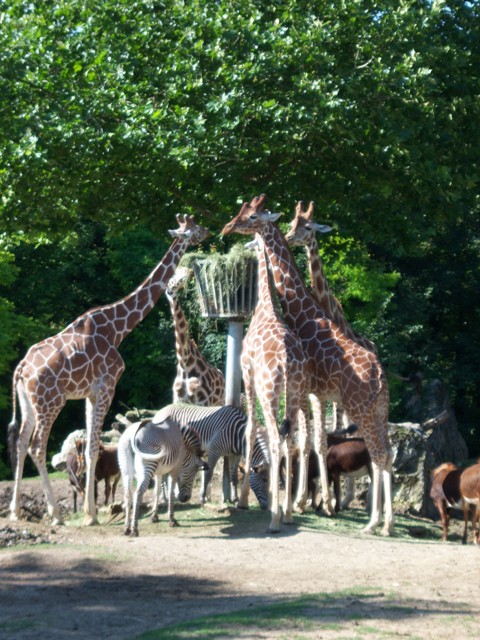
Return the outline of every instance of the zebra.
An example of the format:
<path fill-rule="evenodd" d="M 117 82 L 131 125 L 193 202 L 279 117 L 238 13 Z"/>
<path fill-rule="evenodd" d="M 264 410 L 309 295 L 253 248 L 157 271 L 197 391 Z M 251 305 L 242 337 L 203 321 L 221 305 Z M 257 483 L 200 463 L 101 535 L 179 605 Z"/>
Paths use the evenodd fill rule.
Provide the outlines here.
<path fill-rule="evenodd" d="M 182 502 L 188 501 L 191 497 L 193 483 L 198 469 L 205 469 L 207 465 L 201 458 L 202 452 L 199 437 L 193 429 L 185 426 L 181 427 L 172 417 L 154 422 L 147 420 L 134 423 L 125 430 L 118 443 L 118 458 L 124 490 L 125 528 L 124 535 L 138 536 L 138 525 L 139 509 L 145 492 L 148 488 L 153 476 L 156 475 L 156 487 L 152 518 L 153 523 L 158 520 L 158 492 L 159 478 L 164 474 L 169 474 L 168 491 L 168 514 L 170 526 L 179 526 L 174 517 L 174 486 L 179 483 L 178 499 Z M 133 510 L 132 506 L 132 490 L 134 476 L 136 480 L 136 489 L 133 499 Z"/>
<path fill-rule="evenodd" d="M 199 435 L 202 447 L 207 454 L 208 470 L 202 476 L 202 484 L 200 492 L 200 499 L 202 503 L 206 503 L 207 489 L 212 477 L 215 466 L 221 457 L 228 459 L 230 466 L 230 483 L 233 490 L 232 501 L 237 502 L 238 466 L 241 457 L 245 455 L 246 440 L 245 435 L 247 419 L 244 413 L 239 409 L 230 405 L 219 407 L 206 407 L 182 403 L 173 403 L 159 410 L 151 420 L 160 422 L 168 418 L 172 418 L 182 425 L 187 425 L 195 430 Z M 261 508 L 265 510 L 269 508 L 268 474 L 270 461 L 268 445 L 264 435 L 257 431 L 252 458 L 250 486 L 256 496 Z M 224 496 L 230 493 L 224 485 Z"/>

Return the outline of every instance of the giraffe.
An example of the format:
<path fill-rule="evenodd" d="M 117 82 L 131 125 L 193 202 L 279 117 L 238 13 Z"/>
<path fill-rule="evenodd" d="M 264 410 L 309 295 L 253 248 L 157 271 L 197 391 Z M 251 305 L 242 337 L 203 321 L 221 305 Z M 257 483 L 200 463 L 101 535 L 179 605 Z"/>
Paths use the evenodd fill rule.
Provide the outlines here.
<path fill-rule="evenodd" d="M 312 200 L 306 210 L 302 201 L 299 201 L 296 206 L 294 218 L 290 224 L 290 230 L 286 233 L 285 238 L 290 246 L 304 246 L 307 254 L 311 288 L 311 292 L 318 304 L 325 312 L 338 326 L 346 336 L 367 350 L 377 353 L 376 346 L 368 339 L 355 332 L 345 317 L 341 304 L 331 290 L 323 269 L 316 237 L 316 232 L 327 233 L 333 230 L 329 226 L 317 223 L 313 218 L 314 210 L 314 204 Z M 325 429 L 326 409 L 326 403 L 319 403 L 313 395 L 311 400 L 314 417 L 315 432 L 314 441 L 317 454 L 319 450 L 319 429 Z M 346 416 L 339 404 L 334 402 L 334 423 L 336 428 Z M 348 494 L 353 496 L 355 479 L 347 478 Z"/>
<path fill-rule="evenodd" d="M 116 385 L 126 366 L 117 348 L 121 342 L 143 319 L 153 308 L 162 294 L 180 259 L 190 245 L 203 241 L 210 234 L 207 229 L 196 224 L 192 216 L 177 216 L 178 229 L 168 231 L 174 239 L 161 261 L 144 281 L 131 293 L 114 303 L 89 310 L 80 316 L 59 333 L 32 346 L 15 369 L 12 388 L 13 416 L 8 428 L 9 449 L 15 473 L 13 496 L 10 505 L 10 519 L 20 519 L 20 490 L 25 458 L 28 451 L 42 479 L 50 516 L 54 524 L 63 523 L 48 476 L 46 461 L 47 442 L 53 423 L 68 399 L 85 399 L 87 438 L 86 453 L 87 473 L 85 495 L 85 525 L 97 524 L 97 517 L 94 496 L 94 472 L 99 450 L 99 436 L 105 416 L 112 401 Z M 16 397 L 21 408 L 22 420 L 19 430 L 16 418 Z"/>
<path fill-rule="evenodd" d="M 165 293 L 169 303 L 174 324 L 177 364 L 177 372 L 173 387 L 173 402 L 189 402 L 202 406 L 220 406 L 224 405 L 225 389 L 225 381 L 224 376 L 220 370 L 209 363 L 199 349 L 194 339 L 190 335 L 188 322 L 179 303 L 177 292 L 183 287 L 192 275 L 193 270 L 183 267 L 178 267 L 174 275 L 168 283 Z"/>
<path fill-rule="evenodd" d="M 290 229 L 284 236 L 290 246 L 305 246 L 307 254 L 312 294 L 318 304 L 337 325 L 346 336 L 364 348 L 376 354 L 377 350 L 375 344 L 367 338 L 354 331 L 345 316 L 340 302 L 334 295 L 329 286 L 319 254 L 318 244 L 316 238 L 316 232 L 327 233 L 331 231 L 331 227 L 317 223 L 313 220 L 314 202 L 310 202 L 308 209 L 306 211 L 302 201 L 298 201 L 296 208 L 295 217 L 290 225 Z"/>
<path fill-rule="evenodd" d="M 279 481 L 280 477 L 280 454 L 282 448 L 287 462 L 285 494 L 283 509 L 283 523 L 293 524 L 292 510 L 291 477 L 292 435 L 298 424 L 302 467 L 300 472 L 303 485 L 298 492 L 306 493 L 306 466 L 308 453 L 304 454 L 308 434 L 307 422 L 308 418 L 305 368 L 307 363 L 300 340 L 288 328 L 280 317 L 274 306 L 262 238 L 257 234 L 255 246 L 258 260 L 258 293 L 256 309 L 242 344 L 241 363 L 247 406 L 246 455 L 244 480 L 238 506 L 243 509 L 248 507 L 249 480 L 251 463 L 251 453 L 255 437 L 255 412 L 257 395 L 261 405 L 267 430 L 270 456 L 269 487 L 269 500 L 271 516 L 268 532 L 273 533 L 280 531 Z M 280 399 L 285 392 L 285 419 L 279 431 L 278 424 Z"/>
<path fill-rule="evenodd" d="M 317 396 L 319 401 L 341 402 L 350 417 L 354 420 L 363 436 L 372 459 L 373 475 L 372 511 L 370 521 L 363 531 L 368 532 L 374 531 L 380 522 L 381 484 L 383 479 L 385 506 L 384 535 L 390 535 L 393 530 L 392 485 L 392 452 L 387 429 L 389 396 L 384 372 L 376 355 L 365 349 L 343 334 L 340 328 L 318 305 L 307 289 L 283 235 L 274 223 L 280 215 L 264 209 L 265 196 L 261 195 L 242 205 L 240 211 L 224 228 L 222 233 L 260 234 L 263 240 L 286 323 L 300 338 L 312 369 L 312 374 L 308 380 L 308 392 Z M 321 442 L 321 460 L 325 459 L 325 445 Z M 329 492 L 322 482 L 323 493 Z"/>

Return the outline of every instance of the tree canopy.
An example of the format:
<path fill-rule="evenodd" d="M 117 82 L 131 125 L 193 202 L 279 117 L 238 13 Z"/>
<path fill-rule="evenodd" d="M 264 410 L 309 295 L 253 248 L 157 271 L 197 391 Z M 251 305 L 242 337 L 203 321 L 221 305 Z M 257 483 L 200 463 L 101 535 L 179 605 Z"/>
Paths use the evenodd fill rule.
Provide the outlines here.
<path fill-rule="evenodd" d="M 192 213 L 213 232 L 210 250 L 226 250 L 217 233 L 241 202 L 263 191 L 288 222 L 297 200 L 315 200 L 319 221 L 331 224 L 336 232 L 320 241 L 327 274 L 353 325 L 375 340 L 389 372 L 404 376 L 419 370 L 448 384 L 461 426 L 473 453 L 478 453 L 479 333 L 479 214 L 480 8 L 479 3 L 441 0 L 401 0 L 382 2 L 284 0 L 267 6 L 261 0 L 204 2 L 199 0 L 28 0 L 0 1 L 0 193 L 0 315 L 3 330 L 0 340 L 0 409 L 8 407 L 10 378 L 15 363 L 33 341 L 54 333 L 92 305 L 112 301 L 137 284 L 168 247 L 167 229 L 175 226 L 174 213 Z M 125 402 L 165 399 L 168 380 L 160 388 L 150 370 L 173 365 L 173 341 L 168 342 L 168 309 L 161 302 L 158 314 L 137 328 L 126 345 L 127 372 L 117 395 Z M 392 379 L 392 416 L 401 418 L 401 384 Z M 192 316 L 195 331 L 203 330 Z"/>

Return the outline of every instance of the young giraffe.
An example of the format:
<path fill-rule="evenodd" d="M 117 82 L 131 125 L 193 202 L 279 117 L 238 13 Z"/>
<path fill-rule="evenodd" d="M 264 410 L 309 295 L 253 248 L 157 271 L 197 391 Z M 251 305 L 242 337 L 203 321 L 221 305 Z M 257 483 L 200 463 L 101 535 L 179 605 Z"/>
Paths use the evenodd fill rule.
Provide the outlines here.
<path fill-rule="evenodd" d="M 271 520 L 267 531 L 274 533 L 280 530 L 279 482 L 280 478 L 280 450 L 284 449 L 287 464 L 285 494 L 283 509 L 283 523 L 293 524 L 292 511 L 291 475 L 292 435 L 298 424 L 299 430 L 299 444 L 302 451 L 300 477 L 304 482 L 298 493 L 306 494 L 307 456 L 304 451 L 306 446 L 308 430 L 307 423 L 308 416 L 306 390 L 306 360 L 300 340 L 287 327 L 278 314 L 273 303 L 262 237 L 256 235 L 256 248 L 258 260 L 258 297 L 255 311 L 242 345 L 241 364 L 247 402 L 248 416 L 246 435 L 245 475 L 238 507 L 248 508 L 249 481 L 251 462 L 251 454 L 255 437 L 255 417 L 256 399 L 258 395 L 267 429 L 270 455 L 269 485 Z M 285 418 L 279 433 L 278 422 L 280 399 L 285 393 Z M 286 437 L 286 447 L 282 446 L 281 437 Z"/>
<path fill-rule="evenodd" d="M 380 477 L 382 475 L 385 501 L 385 519 L 383 533 L 389 536 L 393 529 L 392 488 L 391 484 L 392 452 L 387 430 L 389 395 L 384 372 L 375 354 L 363 348 L 346 336 L 318 305 L 313 297 L 309 294 L 283 235 L 273 223 L 280 216 L 263 209 L 266 196 L 262 195 L 243 205 L 239 213 L 223 229 L 223 234 L 235 232 L 245 234 L 260 233 L 265 245 L 267 257 L 272 267 L 275 285 L 287 324 L 300 338 L 313 372 L 308 381 L 308 391 L 318 397 L 319 401 L 341 402 L 348 414 L 359 427 L 371 455 L 373 470 L 372 515 L 364 531 L 372 531 L 378 526 L 380 519 L 381 489 Z M 326 452 L 322 444 L 321 457 L 323 461 Z"/>
<path fill-rule="evenodd" d="M 223 406 L 225 396 L 225 381 L 224 376 L 220 370 L 209 363 L 199 349 L 195 341 L 190 335 L 189 326 L 178 299 L 178 290 L 184 286 L 193 273 L 191 269 L 179 267 L 168 283 L 165 294 L 169 302 L 174 325 L 177 363 L 177 372 L 173 387 L 173 402 L 188 402 L 202 406 Z"/>
<path fill-rule="evenodd" d="M 311 292 L 318 304 L 339 327 L 346 336 L 364 348 L 377 354 L 376 346 L 368 339 L 355 332 L 345 317 L 341 304 L 331 290 L 324 272 L 322 263 L 319 254 L 319 249 L 316 237 L 316 232 L 327 233 L 331 231 L 331 227 L 317 223 L 313 218 L 315 204 L 311 201 L 306 211 L 302 200 L 296 204 L 295 216 L 290 225 L 290 229 L 284 237 L 290 246 L 304 246 L 307 254 L 311 288 Z M 315 451 L 319 452 L 319 437 L 318 428 L 325 430 L 325 422 L 326 416 L 325 403 L 319 403 L 313 395 L 311 399 L 314 416 L 315 432 Z M 343 409 L 335 402 L 334 407 L 334 416 L 337 428 L 344 416 Z M 353 496 L 355 479 L 348 477 L 347 482 L 348 487 L 347 494 Z"/>
<path fill-rule="evenodd" d="M 193 216 L 177 215 L 178 229 L 169 231 L 174 239 L 169 249 L 155 269 L 134 291 L 117 302 L 87 311 L 59 333 L 32 346 L 14 372 L 12 393 L 13 413 L 8 435 L 10 453 L 15 471 L 14 491 L 10 506 L 12 520 L 20 518 L 20 487 L 27 450 L 37 467 L 43 483 L 48 505 L 48 512 L 55 524 L 62 521 L 49 480 L 46 465 L 47 442 L 54 421 L 68 399 L 85 399 L 87 436 L 86 457 L 87 468 L 85 509 L 85 525 L 97 523 L 94 495 L 94 474 L 99 448 L 99 436 L 105 416 L 113 398 L 116 385 L 125 368 L 118 346 L 152 309 L 163 292 L 179 261 L 189 245 L 201 242 L 209 235 L 209 231 L 195 223 Z M 16 421 L 16 395 L 23 415 L 20 430 Z"/>

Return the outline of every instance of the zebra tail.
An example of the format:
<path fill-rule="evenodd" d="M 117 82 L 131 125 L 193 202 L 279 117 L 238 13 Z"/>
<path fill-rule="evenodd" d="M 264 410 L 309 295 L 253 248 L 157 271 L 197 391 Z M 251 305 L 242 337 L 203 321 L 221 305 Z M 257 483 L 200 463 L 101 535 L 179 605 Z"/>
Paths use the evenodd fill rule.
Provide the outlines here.
<path fill-rule="evenodd" d="M 146 461 L 156 461 L 160 459 L 165 453 L 163 446 L 158 453 L 149 453 L 142 451 L 137 447 L 135 442 L 138 431 L 147 425 L 151 423 L 151 420 L 147 419 L 141 422 L 138 426 L 133 435 L 131 439 L 131 446 L 133 450 L 134 454 L 139 456 Z"/>

